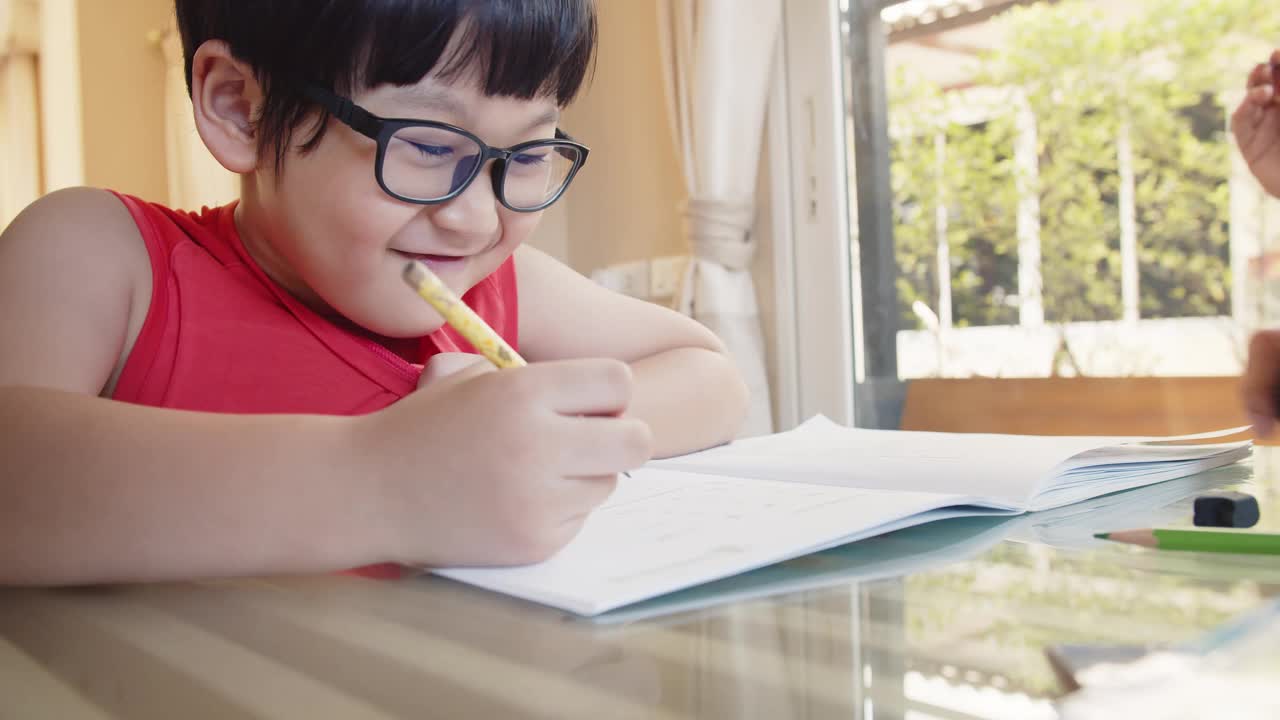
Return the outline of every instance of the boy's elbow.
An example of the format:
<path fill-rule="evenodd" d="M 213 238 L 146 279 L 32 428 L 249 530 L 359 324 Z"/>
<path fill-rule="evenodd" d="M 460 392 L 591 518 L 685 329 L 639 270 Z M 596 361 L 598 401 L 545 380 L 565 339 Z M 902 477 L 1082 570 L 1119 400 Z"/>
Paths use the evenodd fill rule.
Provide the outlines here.
<path fill-rule="evenodd" d="M 751 390 L 738 366 L 726 351 L 722 350 L 715 355 L 720 366 L 716 375 L 720 378 L 721 394 L 720 405 L 723 409 L 725 421 L 725 435 L 720 441 L 728 442 L 736 438 L 742 428 L 747 416 L 751 400 Z"/>
<path fill-rule="evenodd" d="M 734 440 L 739 435 L 746 420 L 750 405 L 751 399 L 750 389 L 739 373 L 733 385 L 733 393 L 731 405 L 734 408 L 729 436 L 725 440 L 726 442 Z"/>

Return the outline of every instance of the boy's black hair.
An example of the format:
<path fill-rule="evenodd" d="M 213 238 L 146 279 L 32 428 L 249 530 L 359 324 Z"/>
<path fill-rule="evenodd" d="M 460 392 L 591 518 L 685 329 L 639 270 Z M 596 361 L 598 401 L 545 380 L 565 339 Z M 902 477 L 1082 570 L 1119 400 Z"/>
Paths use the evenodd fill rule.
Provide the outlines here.
<path fill-rule="evenodd" d="M 294 130 L 316 110 L 301 94 L 302 84 L 314 83 L 344 95 L 383 84 L 410 85 L 432 72 L 449 79 L 473 66 L 479 68 L 485 94 L 526 98 L 550 96 L 562 107 L 576 96 L 594 59 L 597 23 L 593 0 L 175 0 L 177 22 L 183 44 L 186 78 L 190 91 L 193 55 L 202 42 L 213 39 L 225 41 L 236 58 L 252 67 L 266 95 L 255 125 L 260 151 L 274 150 L 277 169 L 281 166 L 293 141 Z M 304 152 L 313 149 L 323 137 L 326 122 L 319 122 L 301 147 Z M 449 43 L 455 34 L 461 34 L 448 55 Z"/>

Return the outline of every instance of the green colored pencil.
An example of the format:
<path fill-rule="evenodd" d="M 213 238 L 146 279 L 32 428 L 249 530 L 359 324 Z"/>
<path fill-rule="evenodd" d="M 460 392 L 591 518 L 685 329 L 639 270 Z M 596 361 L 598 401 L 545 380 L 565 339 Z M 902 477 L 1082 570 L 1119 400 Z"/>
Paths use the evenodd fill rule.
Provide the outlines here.
<path fill-rule="evenodd" d="M 1280 535 L 1245 531 L 1223 531 L 1156 529 L 1137 529 L 1115 532 L 1094 534 L 1097 538 L 1146 547 L 1169 550 L 1247 554 L 1280 554 Z"/>

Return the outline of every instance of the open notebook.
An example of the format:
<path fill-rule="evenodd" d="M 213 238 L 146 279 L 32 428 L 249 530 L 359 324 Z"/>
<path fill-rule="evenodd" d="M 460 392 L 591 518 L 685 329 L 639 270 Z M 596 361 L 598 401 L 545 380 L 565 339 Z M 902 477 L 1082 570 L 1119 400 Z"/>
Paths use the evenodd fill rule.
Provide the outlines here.
<path fill-rule="evenodd" d="M 1094 498 L 1059 508 L 1025 514 L 949 518 L 850 543 L 663 595 L 594 616 L 593 621 L 600 625 L 619 625 L 680 614 L 676 622 L 687 622 L 692 612 L 736 602 L 921 573 L 975 558 L 1004 540 L 1073 549 L 1112 547 L 1116 545 L 1095 537 L 1094 533 L 1144 527 L 1161 527 L 1186 521 L 1192 516 L 1192 499 L 1199 494 L 1250 480 L 1251 474 L 1243 465 L 1231 465 L 1191 476 Z"/>
<path fill-rule="evenodd" d="M 792 431 L 738 442 L 699 453 L 653 462 L 621 479 L 614 495 L 591 515 L 580 534 L 558 554 L 543 563 L 521 567 L 439 569 L 437 573 L 456 580 L 589 616 L 778 562 L 907 527 L 951 517 L 1011 515 L 1054 508 L 1106 494 L 1182 477 L 1248 457 L 1250 442 L 1205 443 L 1243 430 L 1170 438 L 1057 437 L 930 433 L 850 429 L 818 416 Z"/>

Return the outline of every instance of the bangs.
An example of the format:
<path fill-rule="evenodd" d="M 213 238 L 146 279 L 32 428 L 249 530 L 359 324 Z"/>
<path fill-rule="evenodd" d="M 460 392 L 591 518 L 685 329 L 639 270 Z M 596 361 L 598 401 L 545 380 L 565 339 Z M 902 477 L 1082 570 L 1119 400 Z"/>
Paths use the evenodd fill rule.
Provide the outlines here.
<path fill-rule="evenodd" d="M 360 68 L 346 79 L 348 91 L 385 84 L 412 85 L 430 74 L 451 82 L 474 68 L 486 95 L 527 99 L 550 96 L 562 107 L 570 103 L 580 90 L 591 62 L 596 36 L 595 16 L 587 0 L 558 0 L 554 1 L 504 0 L 481 2 L 461 0 L 448 3 L 415 2 L 383 3 L 378 11 L 370 14 L 359 44 L 363 57 L 347 66 Z"/>

